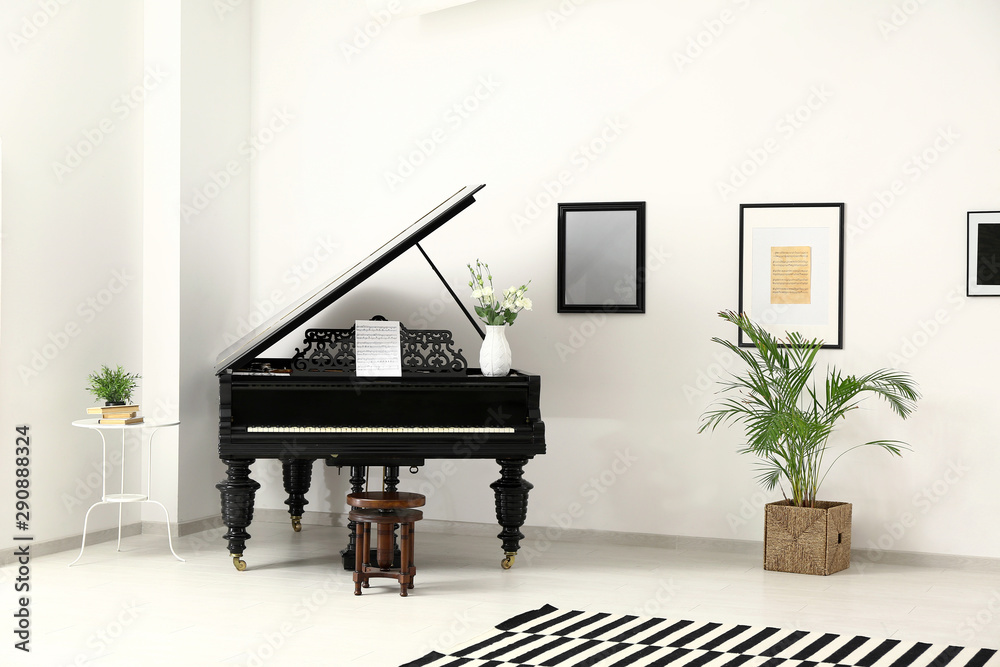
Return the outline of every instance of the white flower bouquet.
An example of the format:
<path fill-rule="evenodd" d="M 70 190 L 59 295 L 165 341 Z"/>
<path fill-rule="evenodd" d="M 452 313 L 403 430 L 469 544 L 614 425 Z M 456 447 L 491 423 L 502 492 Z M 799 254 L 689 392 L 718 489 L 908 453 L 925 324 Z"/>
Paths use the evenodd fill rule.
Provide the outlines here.
<path fill-rule="evenodd" d="M 512 286 L 503 290 L 501 299 L 497 298 L 494 291 L 491 273 L 487 263 L 477 260 L 475 267 L 468 265 L 472 278 L 468 284 L 472 291 L 471 296 L 479 302 L 475 309 L 478 316 L 488 325 L 512 325 L 521 310 L 531 310 L 532 304 L 531 300 L 524 295 L 531 281 L 518 287 Z"/>

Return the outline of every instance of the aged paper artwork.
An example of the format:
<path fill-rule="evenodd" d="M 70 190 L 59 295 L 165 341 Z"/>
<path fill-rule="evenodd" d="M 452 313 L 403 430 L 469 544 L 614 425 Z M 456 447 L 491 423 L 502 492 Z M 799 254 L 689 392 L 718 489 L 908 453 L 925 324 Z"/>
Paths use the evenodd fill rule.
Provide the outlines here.
<path fill-rule="evenodd" d="M 771 248 L 771 304 L 811 304 L 811 248 L 807 246 L 781 246 Z"/>

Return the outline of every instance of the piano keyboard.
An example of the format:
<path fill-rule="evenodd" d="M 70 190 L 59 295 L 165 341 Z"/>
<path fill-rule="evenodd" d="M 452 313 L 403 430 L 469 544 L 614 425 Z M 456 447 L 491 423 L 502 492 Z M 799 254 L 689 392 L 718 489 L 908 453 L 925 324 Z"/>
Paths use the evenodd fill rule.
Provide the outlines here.
<path fill-rule="evenodd" d="M 247 426 L 247 433 L 516 433 L 515 429 L 511 427 L 467 427 L 451 426 L 429 427 L 367 427 L 345 426 Z"/>

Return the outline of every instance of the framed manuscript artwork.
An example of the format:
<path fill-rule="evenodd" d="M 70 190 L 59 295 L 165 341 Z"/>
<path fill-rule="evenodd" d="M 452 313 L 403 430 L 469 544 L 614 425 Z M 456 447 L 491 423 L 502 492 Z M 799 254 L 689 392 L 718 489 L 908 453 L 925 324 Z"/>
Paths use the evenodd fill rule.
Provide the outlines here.
<path fill-rule="evenodd" d="M 825 348 L 843 348 L 843 336 L 844 203 L 818 203 L 814 204 L 742 204 L 740 211 L 739 309 L 777 338 L 782 340 L 787 332 L 795 331 L 810 339 L 823 339 Z M 742 347 L 752 347 L 740 330 L 738 344 Z"/>

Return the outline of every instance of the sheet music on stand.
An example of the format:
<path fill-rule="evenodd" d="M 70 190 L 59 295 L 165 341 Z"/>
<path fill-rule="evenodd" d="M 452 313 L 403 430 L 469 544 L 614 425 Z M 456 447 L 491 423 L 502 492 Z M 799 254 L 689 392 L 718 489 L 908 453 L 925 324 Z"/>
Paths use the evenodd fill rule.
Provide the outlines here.
<path fill-rule="evenodd" d="M 356 373 L 357 377 L 401 377 L 401 361 L 400 326 L 398 321 L 359 320 L 355 321 L 355 341 Z"/>

